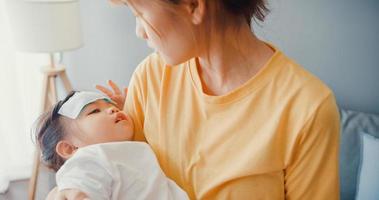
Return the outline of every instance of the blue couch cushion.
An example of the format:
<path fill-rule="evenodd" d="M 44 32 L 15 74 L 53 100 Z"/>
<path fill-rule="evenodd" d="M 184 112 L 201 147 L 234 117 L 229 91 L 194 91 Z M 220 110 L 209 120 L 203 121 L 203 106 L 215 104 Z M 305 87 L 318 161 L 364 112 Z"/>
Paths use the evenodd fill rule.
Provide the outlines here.
<path fill-rule="evenodd" d="M 341 200 L 354 200 L 356 196 L 359 172 L 361 162 L 361 158 L 362 138 L 360 135 L 361 131 L 370 134 L 375 137 L 379 137 L 379 115 L 370 114 L 348 110 L 340 109 L 341 119 L 341 131 L 340 156 L 340 182 L 341 190 L 340 188 L 341 196 Z"/>

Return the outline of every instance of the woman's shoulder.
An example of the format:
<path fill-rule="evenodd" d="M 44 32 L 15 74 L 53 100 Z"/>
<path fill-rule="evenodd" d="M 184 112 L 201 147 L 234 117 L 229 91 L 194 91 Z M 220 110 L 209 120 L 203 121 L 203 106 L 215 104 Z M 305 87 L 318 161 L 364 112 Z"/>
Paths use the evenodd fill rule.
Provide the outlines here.
<path fill-rule="evenodd" d="M 299 94 L 299 92 L 304 93 L 304 96 L 310 97 L 312 99 L 316 99 L 320 98 L 323 99 L 329 96 L 333 93 L 329 86 L 325 83 L 316 75 L 309 71 L 304 67 L 291 58 L 284 54 L 285 53 L 280 52 L 280 56 L 279 56 L 278 60 L 280 60 L 279 72 L 277 75 L 276 81 L 283 84 L 279 84 L 285 87 L 286 92 L 293 92 Z"/>
<path fill-rule="evenodd" d="M 307 119 L 311 116 L 325 104 L 335 105 L 336 103 L 335 95 L 328 85 L 319 78 L 294 60 L 280 51 L 272 62 L 273 66 L 271 66 L 274 70 L 273 76 L 270 83 L 270 87 L 272 90 L 273 97 L 272 102 L 280 108 L 286 107 L 287 110 L 292 110 L 287 114 L 291 114 L 296 121 L 300 121 L 303 119 Z M 336 112 L 334 110 L 330 112 Z"/>
<path fill-rule="evenodd" d="M 276 62 L 275 71 L 277 72 L 271 82 L 270 88 L 272 88 L 272 98 L 271 100 L 275 106 L 281 110 L 286 110 L 285 115 L 286 119 L 292 119 L 294 124 L 304 124 L 313 116 L 325 107 L 331 108 L 326 112 L 330 112 L 330 116 L 337 116 L 338 110 L 334 93 L 330 87 L 314 74 L 309 71 L 301 65 L 291 58 L 282 53 L 281 54 Z"/>

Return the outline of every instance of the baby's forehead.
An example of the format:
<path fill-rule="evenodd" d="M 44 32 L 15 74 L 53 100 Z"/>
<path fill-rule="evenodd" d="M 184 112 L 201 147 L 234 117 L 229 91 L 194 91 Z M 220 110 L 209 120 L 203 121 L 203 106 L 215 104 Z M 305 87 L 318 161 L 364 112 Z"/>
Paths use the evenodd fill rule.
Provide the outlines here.
<path fill-rule="evenodd" d="M 97 100 L 96 100 L 88 104 L 88 105 L 93 104 L 109 104 L 114 105 L 114 103 L 108 99 L 99 99 Z"/>
<path fill-rule="evenodd" d="M 110 105 L 114 105 L 115 107 L 115 104 L 111 101 L 107 99 L 100 99 L 96 100 L 85 105 L 82 109 L 82 111 L 89 107 L 90 106 L 95 106 L 108 105 L 106 106 Z"/>

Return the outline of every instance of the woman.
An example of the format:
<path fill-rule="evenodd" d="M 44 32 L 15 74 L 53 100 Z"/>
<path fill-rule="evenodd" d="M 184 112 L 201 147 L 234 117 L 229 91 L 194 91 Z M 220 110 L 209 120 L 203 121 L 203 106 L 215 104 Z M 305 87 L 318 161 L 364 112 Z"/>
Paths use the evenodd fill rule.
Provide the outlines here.
<path fill-rule="evenodd" d="M 125 2 L 135 15 L 137 20 L 136 34 L 149 44 L 157 53 L 152 54 L 141 63 L 133 75 L 124 107 L 134 120 L 138 140 L 145 140 L 151 145 L 164 172 L 188 193 L 190 199 L 339 199 L 338 167 L 339 116 L 333 92 L 319 80 L 286 56 L 274 46 L 266 43 L 257 38 L 251 30 L 251 19 L 263 20 L 267 10 L 264 0 L 129 0 Z M 97 87 L 122 105 L 124 94 L 112 82 L 113 92 L 101 86 Z M 61 191 L 60 196 L 79 194 L 80 190 Z"/>

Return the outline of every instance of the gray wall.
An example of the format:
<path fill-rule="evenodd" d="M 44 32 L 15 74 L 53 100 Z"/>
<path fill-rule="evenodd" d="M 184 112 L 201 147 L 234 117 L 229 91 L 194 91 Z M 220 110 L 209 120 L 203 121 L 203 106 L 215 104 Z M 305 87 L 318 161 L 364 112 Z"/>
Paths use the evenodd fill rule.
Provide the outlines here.
<path fill-rule="evenodd" d="M 256 27 L 257 34 L 278 46 L 289 56 L 293 58 L 299 63 L 319 77 L 334 90 L 339 105 L 343 107 L 362 111 L 379 113 L 379 0 L 374 0 L 271 0 L 270 5 L 272 12 L 265 23 L 260 27 Z"/>
<path fill-rule="evenodd" d="M 104 84 L 107 80 L 112 79 L 121 86 L 127 86 L 130 78 L 135 68 L 151 51 L 144 42 L 135 36 L 135 18 L 126 6 L 116 6 L 112 5 L 106 0 L 81 0 L 80 2 L 84 42 L 84 46 L 77 50 L 70 52 L 63 53 L 63 62 L 67 67 L 67 73 L 75 90 L 94 90 L 94 84 Z"/>
<path fill-rule="evenodd" d="M 310 71 L 317 75 L 334 90 L 339 104 L 343 107 L 362 111 L 379 113 L 379 21 L 379 0 L 363 0 L 359 1 L 353 0 L 270 0 L 270 7 L 272 11 L 265 23 L 255 28 L 258 35 L 279 47 L 289 56 L 293 58 Z M 113 7 L 105 0 L 81 0 L 81 7 L 85 46 L 78 50 L 65 54 L 63 60 L 68 66 L 68 74 L 73 83 L 75 89 L 92 89 L 95 84 L 104 82 L 109 79 L 115 80 L 118 84 L 126 86 L 135 67 L 150 51 L 142 40 L 137 39 L 134 33 L 135 20 L 126 7 Z"/>

